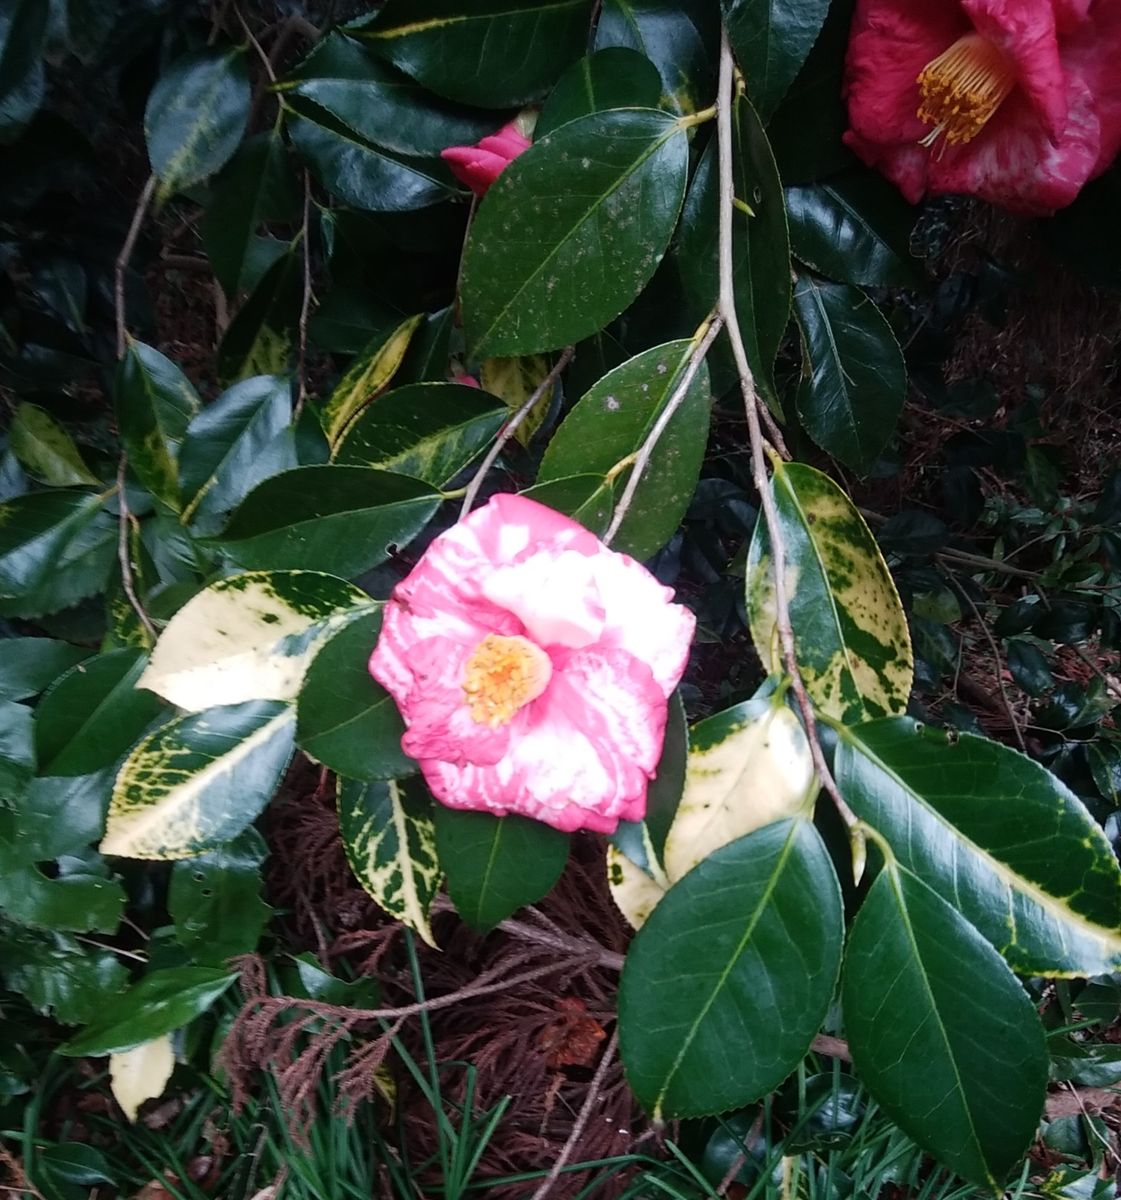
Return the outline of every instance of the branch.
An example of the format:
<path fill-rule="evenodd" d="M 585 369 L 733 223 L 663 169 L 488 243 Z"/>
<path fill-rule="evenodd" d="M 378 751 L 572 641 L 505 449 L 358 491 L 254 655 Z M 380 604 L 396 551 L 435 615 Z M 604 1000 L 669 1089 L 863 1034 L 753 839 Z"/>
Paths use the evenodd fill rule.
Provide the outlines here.
<path fill-rule="evenodd" d="M 298 390 L 294 413 L 294 418 L 300 417 L 307 395 L 306 382 L 306 367 L 308 336 L 308 324 L 311 296 L 310 227 L 309 223 L 310 209 L 310 177 L 306 167 L 303 173 L 304 195 L 302 226 L 302 298 L 298 329 L 298 348 L 297 371 Z"/>
<path fill-rule="evenodd" d="M 500 431 L 493 445 L 467 488 L 460 513 L 461 520 L 469 514 L 486 475 L 506 445 L 533 408 L 552 386 L 557 378 L 575 355 L 575 347 L 569 346 L 561 354 L 549 372 L 539 385 Z"/>
<path fill-rule="evenodd" d="M 148 179 L 139 197 L 127 235 L 115 264 L 115 309 L 118 358 L 124 354 L 127 340 L 124 287 L 125 275 L 135 247 L 143 221 L 152 198 L 157 181 L 154 172 Z"/>
<path fill-rule="evenodd" d="M 650 432 L 637 453 L 627 484 L 610 524 L 602 540 L 609 545 L 618 532 L 633 502 L 639 483 L 659 440 L 684 401 L 691 385 L 710 347 L 723 326 L 724 318 L 716 313 L 708 322 L 702 336 L 694 338 L 694 345 L 686 369 Z"/>
<path fill-rule="evenodd" d="M 813 708 L 798 667 L 786 588 L 784 538 L 768 476 L 760 416 L 762 405 L 749 363 L 735 305 L 732 229 L 734 190 L 732 154 L 733 57 L 725 30 L 722 34 L 717 114 L 720 194 L 719 217 L 719 313 L 724 319 L 740 379 L 749 430 L 754 484 L 759 494 L 771 545 L 775 593 L 776 625 L 785 668 L 803 720 L 817 775 L 851 832 L 858 821 L 840 793 L 827 764 L 819 738 Z"/>
<path fill-rule="evenodd" d="M 129 539 L 132 518 L 127 500 L 125 479 L 127 464 L 127 454 L 122 452 L 119 462 L 117 488 L 118 512 L 118 559 L 121 575 L 122 588 L 128 601 L 151 640 L 153 646 L 158 639 L 158 634 L 150 617 L 143 605 L 135 589 Z"/>

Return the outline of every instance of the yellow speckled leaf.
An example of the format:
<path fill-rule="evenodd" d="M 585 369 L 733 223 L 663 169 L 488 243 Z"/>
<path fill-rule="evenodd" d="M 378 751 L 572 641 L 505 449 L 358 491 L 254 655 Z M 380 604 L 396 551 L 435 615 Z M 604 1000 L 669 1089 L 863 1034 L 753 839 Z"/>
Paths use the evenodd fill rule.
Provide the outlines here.
<path fill-rule="evenodd" d="M 480 382 L 486 391 L 499 397 L 513 411 L 519 410 L 546 377 L 551 367 L 547 355 L 531 355 L 522 357 L 497 357 L 484 360 L 480 367 Z M 536 403 L 516 430 L 515 438 L 526 447 L 548 416 L 556 389 L 550 388 Z"/>
<path fill-rule="evenodd" d="M 893 580 L 870 531 L 847 496 L 826 475 L 803 464 L 778 464 L 774 468 L 772 488 L 786 545 L 785 580 L 799 668 L 815 705 L 826 715 L 848 723 L 905 712 L 913 677 L 913 658 L 907 622 Z M 777 672 L 783 670 L 776 635 L 771 542 L 761 517 L 749 551 L 747 575 L 747 608 L 752 637 L 767 669 Z"/>
<path fill-rule="evenodd" d="M 811 804 L 817 788 L 809 745 L 799 720 L 778 695 L 752 700 L 700 722 L 692 731 L 684 792 L 664 848 L 665 873 L 671 885 L 719 847 L 775 821 L 801 813 Z"/>
<path fill-rule="evenodd" d="M 655 879 L 609 842 L 607 849 L 607 875 L 610 893 L 616 906 L 631 926 L 637 930 L 641 927 L 666 893 L 667 887 Z"/>
<path fill-rule="evenodd" d="M 219 707 L 173 720 L 138 742 L 117 774 L 110 802 L 105 834 L 100 847 L 102 854 L 144 859 L 173 860 L 200 855 L 236 837 L 262 810 L 272 796 L 293 753 L 294 710 L 284 703 L 265 701 Z"/>
<path fill-rule="evenodd" d="M 309 571 L 257 571 L 222 579 L 193 598 L 175 615 L 160 638 L 138 686 L 149 689 L 181 708 L 195 713 L 217 705 L 237 704 L 249 700 L 291 700 L 297 695 L 308 666 L 326 640 L 365 607 L 373 612 L 378 607 L 365 592 L 333 576 Z"/>
<path fill-rule="evenodd" d="M 386 339 L 377 339 L 364 349 L 338 384 L 324 408 L 321 419 L 323 429 L 332 448 L 338 445 L 351 422 L 376 394 L 387 386 L 399 367 L 414 333 L 425 317 L 423 313 L 404 320 Z"/>
<path fill-rule="evenodd" d="M 140 1107 L 145 1101 L 162 1095 L 175 1066 L 171 1035 L 167 1034 L 126 1051 L 110 1054 L 109 1059 L 109 1073 L 112 1093 L 130 1122 L 135 1121 Z"/>
<path fill-rule="evenodd" d="M 426 943 L 436 947 L 427 915 L 441 879 L 430 799 L 416 781 L 360 782 L 340 777 L 338 781 L 337 806 L 341 833 L 348 862 L 360 884 L 384 910 L 420 935 Z"/>

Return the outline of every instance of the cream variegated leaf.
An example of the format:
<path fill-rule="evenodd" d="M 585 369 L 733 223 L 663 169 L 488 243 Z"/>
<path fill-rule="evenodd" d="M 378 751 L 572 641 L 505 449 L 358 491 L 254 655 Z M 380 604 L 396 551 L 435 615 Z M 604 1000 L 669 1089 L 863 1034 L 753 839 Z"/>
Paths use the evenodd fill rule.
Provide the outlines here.
<path fill-rule="evenodd" d="M 263 809 L 273 795 L 293 752 L 295 713 L 289 704 L 265 701 L 214 708 L 169 722 L 140 741 L 127 757 L 116 777 L 100 849 L 103 854 L 141 859 L 174 860 L 200 855 L 238 836 Z"/>
<path fill-rule="evenodd" d="M 111 1091 L 130 1122 L 135 1122 L 142 1103 L 162 1095 L 174 1069 L 175 1060 L 171 1033 L 124 1051 L 109 1055 L 109 1071 Z"/>
<path fill-rule="evenodd" d="M 630 925 L 637 930 L 641 927 L 668 890 L 666 883 L 658 880 L 634 862 L 614 845 L 609 843 L 607 849 L 607 876 L 610 893 L 616 906 Z"/>
<path fill-rule="evenodd" d="M 798 665 L 812 701 L 824 713 L 847 724 L 905 712 L 913 677 L 913 657 L 906 617 L 889 570 L 870 531 L 849 498 L 826 475 L 801 463 L 776 463 L 771 485 L 785 546 L 785 582 Z M 765 521 L 760 519 L 750 547 L 747 571 L 747 609 L 751 632 L 762 661 L 774 671 L 782 671 L 775 620 L 775 602 L 771 544 Z"/>
<path fill-rule="evenodd" d="M 480 364 L 480 381 L 484 390 L 500 398 L 513 411 L 519 410 L 548 375 L 550 364 L 547 355 L 531 355 L 520 357 L 498 357 L 486 359 Z M 515 436 L 520 443 L 527 446 L 548 417 L 554 398 L 554 389 L 547 389 L 517 428 Z"/>
<path fill-rule="evenodd" d="M 236 704 L 252 700 L 290 700 L 296 697 L 310 662 L 330 636 L 364 609 L 374 612 L 378 607 L 365 592 L 333 576 L 309 571 L 254 571 L 220 580 L 191 599 L 172 619 L 163 633 L 137 686 L 148 688 L 182 709 L 196 713 L 214 706 Z"/>
<path fill-rule="evenodd" d="M 427 943 L 435 947 L 428 914 L 441 878 L 430 799 L 415 781 L 361 782 L 339 777 L 337 803 L 341 835 L 348 861 L 361 886 L 384 910 L 416 932 Z"/>

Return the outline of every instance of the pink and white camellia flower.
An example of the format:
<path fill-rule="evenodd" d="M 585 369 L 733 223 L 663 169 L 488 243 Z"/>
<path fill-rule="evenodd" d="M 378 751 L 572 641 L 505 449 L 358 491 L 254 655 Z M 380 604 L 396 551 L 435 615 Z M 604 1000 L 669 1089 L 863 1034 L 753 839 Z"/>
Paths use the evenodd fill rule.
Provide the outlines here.
<path fill-rule="evenodd" d="M 452 146 L 443 150 L 440 155 L 449 165 L 453 174 L 479 197 L 483 196 L 507 165 L 530 147 L 532 141 L 521 132 L 518 119 L 514 119 L 494 134 L 483 138 L 473 146 Z"/>
<path fill-rule="evenodd" d="M 502 493 L 436 538 L 385 606 L 381 635 L 370 661 L 370 673 L 394 696 L 407 726 L 401 748 L 417 761 L 433 794 L 449 807 L 531 817 L 563 830 L 614 831 L 619 820 L 640 820 L 645 814 L 647 786 L 661 755 L 669 697 L 684 670 L 696 619 L 636 560 L 611 550 L 576 522 L 528 498 Z"/>
<path fill-rule="evenodd" d="M 1085 183 L 1106 169 L 1121 148 L 1121 2 L 1117 0 L 857 0 L 846 64 L 846 93 L 851 128 L 843 139 L 860 158 L 889 177 L 913 203 L 928 193 L 965 193 L 1024 214 L 1046 215 L 1070 203 Z"/>

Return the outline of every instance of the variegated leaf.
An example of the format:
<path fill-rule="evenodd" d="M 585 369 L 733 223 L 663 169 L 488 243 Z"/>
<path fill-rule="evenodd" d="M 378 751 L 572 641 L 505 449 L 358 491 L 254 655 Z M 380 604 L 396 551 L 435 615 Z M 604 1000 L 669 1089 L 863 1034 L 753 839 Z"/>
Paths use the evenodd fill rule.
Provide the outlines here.
<path fill-rule="evenodd" d="M 114 1097 L 130 1122 L 135 1121 L 141 1105 L 146 1101 L 161 1096 L 174 1070 L 175 1060 L 171 1035 L 166 1034 L 126 1051 L 114 1053 L 109 1056 L 110 1085 Z"/>
<path fill-rule="evenodd" d="M 511 411 L 518 411 L 548 375 L 550 368 L 548 355 L 531 355 L 522 357 L 497 357 L 484 360 L 480 366 L 480 382 L 485 390 L 501 398 Z M 555 388 L 550 388 L 539 399 L 516 430 L 515 437 L 523 446 L 527 446 L 548 417 L 554 398 Z"/>
<path fill-rule="evenodd" d="M 424 319 L 424 314 L 418 314 L 401 323 L 386 339 L 379 337 L 360 354 L 335 389 L 324 408 L 321 418 L 323 428 L 332 448 L 340 442 L 349 424 L 375 395 L 386 387 L 399 367 L 414 333 Z"/>
<path fill-rule="evenodd" d="M 607 845 L 607 880 L 612 900 L 629 924 L 636 930 L 641 927 L 664 896 L 669 887 L 662 876 L 661 880 L 656 879 L 612 844 Z"/>
<path fill-rule="evenodd" d="M 182 708 L 195 713 L 219 704 L 235 704 L 251 700 L 290 700 L 296 697 L 308 666 L 326 639 L 364 609 L 374 612 L 378 606 L 365 592 L 333 576 L 309 571 L 255 571 L 222 579 L 194 597 L 174 616 L 156 645 L 150 664 L 137 683 Z"/>
<path fill-rule="evenodd" d="M 441 878 L 429 799 L 416 784 L 397 782 L 360 782 L 339 777 L 337 801 L 340 829 L 348 861 L 361 886 L 384 910 L 420 935 L 430 945 L 435 946 L 428 915 Z"/>
<path fill-rule="evenodd" d="M 184 716 L 163 726 L 137 744 L 120 769 L 113 789 L 101 851 L 105 855 L 172 861 L 205 853 L 237 836 L 260 813 L 271 798 L 293 752 L 294 710 L 283 702 L 267 701 L 244 703 Z"/>
<path fill-rule="evenodd" d="M 814 704 L 830 717 L 849 723 L 905 711 L 913 679 L 913 658 L 906 618 L 891 575 L 870 531 L 848 497 L 827 476 L 801 463 L 777 463 L 771 484 L 785 545 L 784 576 L 799 668 Z M 751 544 L 747 572 L 747 608 L 752 636 L 764 664 L 775 673 L 783 671 L 775 621 L 774 582 L 770 536 L 761 517 Z"/>

